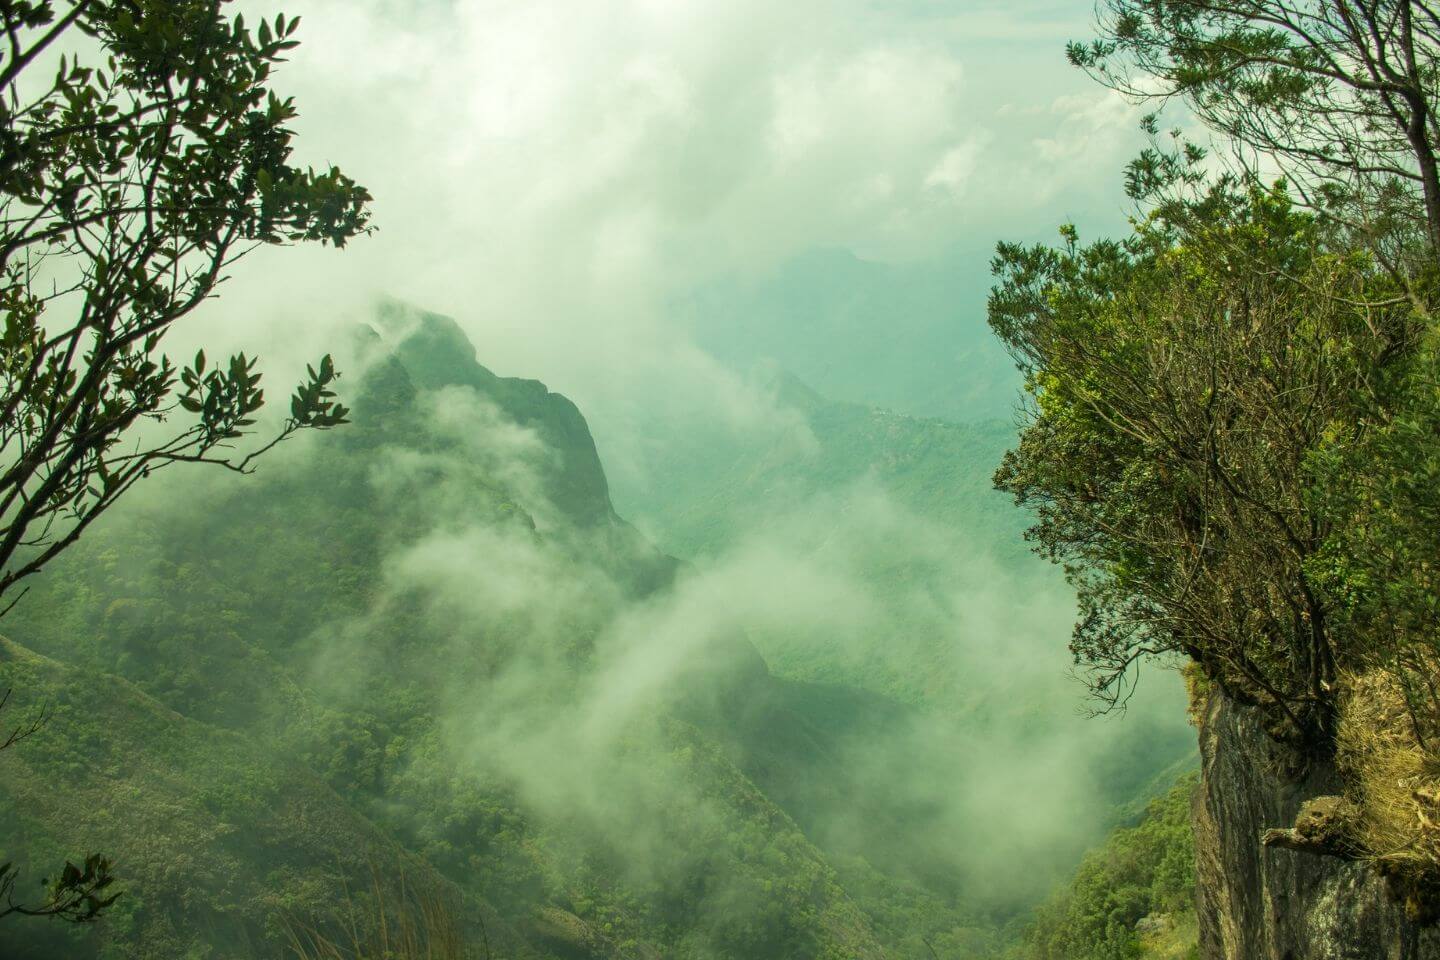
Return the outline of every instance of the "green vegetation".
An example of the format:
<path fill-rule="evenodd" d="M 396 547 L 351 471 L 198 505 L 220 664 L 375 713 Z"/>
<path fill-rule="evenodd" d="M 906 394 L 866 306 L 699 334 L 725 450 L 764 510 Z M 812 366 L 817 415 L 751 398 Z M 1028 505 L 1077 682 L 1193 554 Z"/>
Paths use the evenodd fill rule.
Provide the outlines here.
<path fill-rule="evenodd" d="M 433 891 L 415 891 L 406 887 L 402 876 L 398 893 L 387 899 L 386 885 L 376 870 L 364 902 L 347 891 L 342 932 L 327 930 L 316 924 L 292 923 L 289 930 L 292 949 L 297 960 L 468 960 L 488 953 L 488 936 L 481 924 L 479 944 L 472 950 L 468 933 L 457 915 L 457 907 L 444 896 Z"/>
<path fill-rule="evenodd" d="M 1260 183 L 1266 158 L 1279 162 L 1298 192 L 1401 275 L 1425 267 L 1440 248 L 1440 121 L 1433 110 L 1440 95 L 1440 20 L 1433 9 L 1418 0 L 1294 4 L 1277 0 L 1108 0 L 1100 6 L 1102 35 L 1090 44 L 1071 43 L 1069 59 L 1104 83 L 1138 101 L 1159 103 L 1179 97 L 1198 120 L 1221 136 L 1241 179 Z M 1151 149 L 1130 169 L 1130 189 L 1141 194 L 1163 186 L 1175 170 L 1172 160 Z"/>
<path fill-rule="evenodd" d="M 1055 578 L 1025 555 L 1021 536 L 1026 522 L 988 482 L 994 467 L 1014 438 L 1014 428 L 995 420 L 961 424 L 827 400 L 785 372 L 776 371 L 762 386 L 776 401 L 779 429 L 755 434 L 714 429 L 668 445 L 651 466 L 669 482 L 654 490 L 626 491 L 626 511 L 674 555 L 704 562 L 741 552 L 780 528 L 786 547 L 860 584 L 883 611 L 846 631 L 770 631 L 758 622 L 746 631 L 775 672 L 795 679 L 859 687 L 914 705 L 950 711 L 980 707 L 957 636 L 960 620 L 949 607 L 966 602 L 955 594 L 978 593 L 999 582 L 1059 606 L 1066 602 Z"/>
<path fill-rule="evenodd" d="M 271 70 L 289 48 L 298 20 L 276 19 L 253 32 L 208 0 L 159 3 L 27 0 L 6 5 L 0 81 L 7 102 L 0 170 L 0 298 L 6 314 L 0 348 L 0 446 L 6 458 L 0 477 L 0 595 L 45 566 L 138 481 L 176 462 L 216 462 L 244 472 L 258 453 L 232 457 L 231 445 L 251 428 L 264 402 L 253 360 L 237 354 L 227 365 L 208 368 L 203 351 L 182 370 L 159 351 L 167 331 L 211 296 L 228 267 L 255 245 L 307 240 L 338 245 L 366 229 L 368 193 L 334 169 L 322 174 L 289 166 L 295 107 L 268 88 Z M 328 356 L 297 390 L 276 443 L 298 430 L 341 425 L 347 413 L 328 390 L 336 374 Z M 96 68 L 62 52 L 48 88 L 38 75 L 76 34 L 95 41 L 102 56 Z M 33 257 L 49 261 L 43 273 Z"/>
<path fill-rule="evenodd" d="M 835 780 L 828 805 L 849 834 L 821 844 L 848 853 L 860 845 L 871 862 L 906 863 L 952 890 L 1011 888 L 1017 883 L 1013 870 L 998 880 L 990 864 L 1017 856 L 1052 864 L 1070 862 L 1114 824 L 1116 807 L 1152 795 L 1151 779 L 1193 763 L 1193 732 L 1185 725 L 1179 691 L 1161 675 L 1124 723 L 1088 723 L 1074 711 L 1075 685 L 1049 656 L 1075 602 L 1056 576 L 1023 549 L 1024 513 L 1008 508 L 990 477 L 1016 431 L 998 421 L 959 424 L 828 400 L 781 370 L 758 382 L 776 404 L 772 428 L 729 431 L 719 426 L 663 446 L 652 467 L 670 480 L 660 488 L 624 491 L 625 511 L 677 556 L 694 557 L 722 589 L 761 593 L 741 623 L 746 636 L 777 676 L 813 687 L 814 727 L 845 735 L 861 754 L 840 774 L 814 772 L 801 758 L 817 749 L 795 749 L 789 767 L 798 778 Z M 861 690 L 913 708 L 920 720 L 879 726 L 842 694 Z M 901 822 L 877 816 L 865 806 L 878 781 L 895 795 L 914 795 Z M 1042 895 L 1059 876 L 1053 867 L 1026 874 L 1024 900 Z M 769 599 L 752 569 L 784 581 L 784 599 Z M 957 856 L 935 837 L 961 837 L 969 852 Z M 807 614 L 776 618 L 770 610 L 776 604 Z M 979 838 L 973 828 L 987 819 L 994 830 Z M 798 816 L 813 837 L 817 819 Z M 996 805 L 1011 812 L 996 822 Z M 765 780 L 767 794 L 785 797 Z"/>
<path fill-rule="evenodd" d="M 0 616 L 18 601 L 17 585 L 43 570 L 135 485 L 175 463 L 212 463 L 244 474 L 260 454 L 301 430 L 343 425 L 347 411 L 330 389 L 337 374 L 328 354 L 296 389 L 286 418 L 269 444 L 241 455 L 232 447 L 253 429 L 265 398 L 254 362 L 242 353 L 208 369 L 204 351 L 180 369 L 161 350 L 167 332 L 211 297 L 233 263 L 259 245 L 311 240 L 339 246 L 367 229 L 369 194 L 334 167 L 323 173 L 291 167 L 293 105 L 268 87 L 271 71 L 294 46 L 298 20 L 280 16 L 252 31 L 211 0 L 20 0 L 4 3 L 0 65 L 0 304 L 5 316 L 0 341 Z M 14 862 L 0 864 L 0 914 L 92 921 L 115 903 L 109 858 L 94 853 L 62 867 L 38 902 L 14 898 L 20 875 Z M 34 719 L 5 738 L 0 751 L 39 729 Z"/>
<path fill-rule="evenodd" d="M 1036 513 L 1029 535 L 1040 552 L 1063 565 L 1082 602 L 1071 649 L 1106 704 L 1124 702 L 1132 666 L 1145 658 L 1181 655 L 1234 698 L 1263 707 L 1274 733 L 1324 758 L 1339 754 L 1355 816 L 1334 851 L 1372 858 L 1398 879 L 1414 917 L 1433 918 L 1440 841 L 1428 827 L 1436 804 L 1437 656 L 1434 579 L 1440 517 L 1435 504 L 1437 393 L 1434 295 L 1440 236 L 1435 69 L 1440 24 L 1424 5 L 1404 0 L 1376 5 L 1114 1 L 1099 41 L 1071 47 L 1071 60 L 1135 99 L 1182 97 L 1232 154 L 1223 174 L 1193 142 L 1159 146 L 1157 117 L 1145 121 L 1156 141 L 1128 170 L 1129 193 L 1147 211 L 1124 240 L 1084 243 L 1066 226 L 1060 248 L 1000 245 L 990 321 L 1025 375 L 1033 403 L 1021 442 L 996 475 L 997 483 Z M 1257 170 L 1279 162 L 1286 178 L 1267 181 Z"/>
<path fill-rule="evenodd" d="M 400 863 L 409 883 L 447 898 L 474 945 L 482 922 L 497 956 L 928 957 L 924 939 L 958 950 L 997 944 L 998 922 L 1024 902 L 1009 894 L 977 903 L 978 874 L 955 870 L 958 835 L 944 805 L 873 771 L 877 751 L 896 773 L 924 768 L 936 749 L 922 714 L 876 695 L 774 678 L 742 636 L 717 637 L 651 691 L 605 679 L 629 658 L 687 641 L 666 625 L 678 569 L 612 513 L 590 437 L 572 404 L 533 382 L 498 378 L 481 367 L 453 322 L 390 309 L 379 324 L 391 338 L 357 386 L 355 425 L 332 439 L 288 446 L 262 476 L 198 488 L 171 485 L 100 524 L 11 612 L 0 675 L 25 711 L 51 704 L 51 719 L 10 765 L 3 788 L 8 856 L 27 870 L 93 842 L 112 853 L 123 896 L 109 921 L 85 930 L 0 935 L 8 955 L 167 957 L 203 950 L 262 953 L 284 949 L 296 924 L 341 930 L 345 889 L 364 891 L 372 864 Z M 381 900 L 404 903 L 392 877 Z"/>
<path fill-rule="evenodd" d="M 1019 538 L 1026 522 L 987 481 L 1016 431 L 999 419 L 962 422 L 904 415 L 886 409 L 829 400 L 786 371 L 775 368 L 756 380 L 756 388 L 774 399 L 780 429 L 755 436 L 716 429 L 660 452 L 654 469 L 672 480 L 665 488 L 630 492 L 627 504 L 634 516 L 654 528 L 662 546 L 682 557 L 710 557 L 742 540 L 755 526 L 804 508 L 806 502 L 871 479 L 898 504 L 947 527 L 964 527 L 969 537 L 1013 567 L 1025 565 Z"/>
<path fill-rule="evenodd" d="M 1117 829 L 1102 846 L 1087 855 L 1071 883 L 1038 911 L 1035 921 L 1023 934 L 1023 946 L 1014 953 L 1015 960 L 1187 960 L 1199 958 L 1194 907 L 1194 849 L 1190 810 L 1197 784 L 1194 775 L 1183 778 L 1168 793 L 1152 801 L 1137 825 Z"/>
<path fill-rule="evenodd" d="M 1332 527 L 1309 498 L 1311 456 L 1374 403 L 1369 374 L 1391 341 L 1382 333 L 1405 321 L 1397 312 L 1347 305 L 1380 297 L 1386 278 L 1372 262 L 1333 251 L 1314 217 L 1293 209 L 1283 195 L 1216 193 L 1206 196 L 1202 219 L 1178 223 L 1161 217 L 1142 223 L 1129 243 L 1071 244 L 1060 251 L 1002 248 L 999 265 L 1005 279 L 993 297 L 993 322 L 1026 371 L 1036 403 L 1032 424 L 996 479 L 1038 513 L 1031 535 L 1043 551 L 1064 562 L 1083 606 L 1073 645 L 1078 660 L 1096 669 L 1095 691 L 1112 702 L 1124 698 L 1126 672 L 1136 658 L 1174 650 L 1190 655 L 1234 692 L 1272 706 L 1299 736 L 1320 736 L 1338 669 L 1328 601 L 1315 584 L 1312 567 Z"/>
<path fill-rule="evenodd" d="M 1104 708 L 1132 705 L 1138 663 L 1190 661 L 1191 680 L 1262 708 L 1274 734 L 1339 767 L 1344 854 L 1376 861 L 1420 920 L 1440 916 L 1440 343 L 1434 318 L 1440 231 L 1440 19 L 1415 0 L 1292 6 L 1264 0 L 1108 0 L 1099 40 L 1070 47 L 1071 60 L 1132 99 L 1181 98 L 1220 141 L 1219 155 L 1144 120 L 1153 142 L 1126 170 L 1137 217 L 1124 238 L 999 247 L 988 318 L 1026 383 L 1023 433 L 996 419 L 962 424 L 828 399 L 777 367 L 759 385 L 762 413 L 670 437 L 653 488 L 626 490 L 623 505 L 664 551 L 619 517 L 590 431 L 576 406 L 538 382 L 495 376 L 454 322 L 390 303 L 358 334 L 354 417 L 337 401 L 330 356 L 309 369 L 271 443 L 231 450 L 256 427 L 264 396 L 251 358 L 173 365 L 161 343 L 253 245 L 316 240 L 338 246 L 366 229 L 368 193 L 340 174 L 290 166 L 293 106 L 268 88 L 297 23 L 281 16 L 250 31 L 221 2 L 43 2 L 4 6 L 3 111 L 0 385 L 0 599 L 9 605 L 0 664 L 0 706 L 21 717 L 0 780 L 0 910 L 102 924 L 0 924 L 0 952 L 20 957 L 488 955 L 539 960 L 849 960 L 1194 958 L 1192 796 L 1189 735 L 1151 724 L 1076 738 L 1053 715 L 1065 687 L 1029 647 L 1080 599 L 1071 648 Z M 713 348 L 735 363 L 775 354 L 854 402 L 876 378 L 910 411 L 954 412 L 970 402 L 950 363 L 990 370 L 978 346 L 912 321 L 954 290 L 934 277 L 894 303 L 889 269 L 826 253 L 762 296 L 795 324 L 758 312 L 720 333 L 704 302 L 691 303 Z M 48 48 L 71 28 L 107 57 L 94 71 Z M 1074 590 L 1030 566 L 1021 545 L 1025 527 Z M 841 336 L 830 357 L 812 350 L 817 310 Z M 181 485 L 166 467 L 186 461 L 229 467 Z M 1081 861 L 1080 852 L 1144 800 L 1149 807 Z M 1030 910 L 1076 860 L 1075 878 L 1031 917 Z M 51 87 L 20 77 L 56 60 Z M 276 469 L 234 485 L 264 453 Z M 36 901 L 23 892 L 63 861 Z"/>

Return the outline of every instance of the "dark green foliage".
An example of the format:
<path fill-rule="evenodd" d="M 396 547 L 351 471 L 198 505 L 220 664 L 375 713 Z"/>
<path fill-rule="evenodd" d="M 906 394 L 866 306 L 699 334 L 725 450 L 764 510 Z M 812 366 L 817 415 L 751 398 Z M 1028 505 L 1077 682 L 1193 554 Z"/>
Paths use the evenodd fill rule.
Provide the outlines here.
<path fill-rule="evenodd" d="M 182 370 L 160 351 L 168 329 L 210 297 L 227 267 L 255 244 L 307 240 L 340 245 L 366 228 L 368 193 L 334 169 L 320 174 L 288 165 L 294 106 L 268 89 L 269 72 L 290 48 L 298 21 L 279 16 L 253 33 L 211 0 L 20 0 L 3 4 L 4 53 L 0 53 L 0 307 L 0 602 L 1 615 L 16 601 L 11 588 L 49 563 L 139 481 L 177 461 L 211 461 L 244 472 L 264 449 L 231 458 L 228 446 L 252 429 L 265 400 L 253 362 L 242 354 L 207 372 L 204 351 Z M 17 880 L 13 864 L 0 872 L 9 912 L 90 921 L 115 902 L 108 859 L 92 854 L 80 868 L 67 862 L 41 904 L 8 900 Z M 298 389 L 274 444 L 301 429 L 342 425 L 346 412 L 330 390 L 336 375 L 328 355 Z M 98 51 L 99 65 L 86 67 L 72 51 L 77 42 Z"/>
<path fill-rule="evenodd" d="M 1366 811 L 1353 826 L 1366 858 L 1406 857 L 1434 872 L 1422 825 L 1395 813 L 1413 802 L 1382 794 L 1398 782 L 1419 798 L 1419 771 L 1433 764 L 1440 695 L 1435 629 L 1440 460 L 1434 297 L 1440 218 L 1435 101 L 1440 22 L 1425 4 L 1396 0 L 1370 4 L 1112 0 L 1098 42 L 1071 47 L 1071 60 L 1135 98 L 1182 96 L 1240 163 L 1220 177 L 1205 169 L 1206 152 L 1175 134 L 1177 150 L 1146 150 L 1129 169 L 1127 186 L 1147 210 L 1124 241 L 1082 245 L 1069 227 L 1059 248 L 999 246 L 990 322 L 1016 358 L 1033 401 L 1025 432 L 995 478 L 1038 516 L 1029 534 L 1040 552 L 1063 564 L 1081 602 L 1071 650 L 1107 703 L 1124 702 L 1130 667 L 1145 657 L 1183 655 L 1234 698 L 1263 706 L 1272 732 L 1327 758 L 1348 744 L 1343 787 Z M 1105 957 L 1133 955 L 1122 932 L 1142 906 L 1138 890 L 1118 886 L 1080 937 L 1111 945 Z M 1271 183 L 1255 171 L 1278 160 L 1287 176 Z M 1393 688 L 1403 691 L 1408 717 L 1388 701 Z M 1075 953 L 1062 942 L 1046 957 Z"/>
<path fill-rule="evenodd" d="M 1096 691 L 1112 703 L 1125 699 L 1127 670 L 1139 658 L 1171 652 L 1191 656 L 1236 695 L 1268 705 L 1291 733 L 1319 742 L 1328 730 L 1338 673 L 1364 653 L 1335 630 L 1333 605 L 1310 568 L 1334 530 L 1334 517 L 1313 504 L 1314 457 L 1337 438 L 1351 436 L 1376 407 L 1386 368 L 1415 327 L 1413 314 L 1382 267 L 1273 191 L 1232 192 L 1224 184 L 1188 206 L 1183 221 L 1160 215 L 1141 223 L 1127 242 L 1031 249 L 1002 246 L 995 268 L 1002 279 L 992 298 L 992 324 L 1016 355 L 1035 400 L 1030 425 L 996 477 L 1039 517 L 1030 534 L 1040 551 L 1063 563 L 1082 601 L 1072 649 L 1078 661 L 1094 670 Z"/>
<path fill-rule="evenodd" d="M 1311 574 L 1335 605 L 1335 618 L 1356 641 L 1359 664 L 1388 671 L 1399 681 L 1424 749 L 1440 748 L 1432 739 L 1440 716 L 1440 692 L 1435 685 L 1440 653 L 1435 627 L 1440 617 L 1440 461 L 1440 368 L 1437 364 L 1436 332 L 1432 327 L 1419 347 L 1393 364 L 1382 395 L 1383 401 L 1364 430 L 1347 434 L 1337 431 L 1315 458 L 1314 506 L 1335 518 L 1333 533 L 1321 552 L 1309 561 Z"/>
<path fill-rule="evenodd" d="M 32 917 L 51 917 L 78 923 L 93 922 L 120 897 L 119 893 L 106 894 L 107 889 L 114 881 L 110 861 L 101 855 L 93 854 L 84 859 L 82 867 L 67 861 L 55 880 L 41 879 L 46 894 L 41 901 L 32 903 L 16 902 L 13 895 L 17 874 L 12 863 L 0 864 L 0 913 L 0 917 L 15 914 Z"/>
<path fill-rule="evenodd" d="M 1367 5 L 1114 0 L 1095 44 L 1071 46 L 1071 60 L 1134 97 L 1182 95 L 1230 147 L 1271 154 L 1287 165 L 1287 180 L 1265 184 L 1246 164 L 1212 181 L 1197 147 L 1146 151 L 1129 169 L 1131 194 L 1154 205 L 1125 241 L 1081 245 L 1071 229 L 1059 249 L 1000 245 L 990 319 L 1026 374 L 1034 405 L 1023 439 L 996 478 L 1040 517 L 1030 534 L 1042 552 L 1063 563 L 1082 600 L 1072 651 L 1094 674 L 1097 693 L 1113 703 L 1125 699 L 1128 667 L 1146 655 L 1187 654 L 1234 696 L 1269 707 L 1278 732 L 1328 751 L 1344 676 L 1378 667 L 1393 671 L 1412 694 L 1412 709 L 1436 712 L 1433 567 L 1438 513 L 1433 502 L 1435 393 L 1432 291 L 1440 223 L 1440 186 L 1435 169 L 1434 62 L 1440 38 L 1431 10 L 1406 0 Z"/>
<path fill-rule="evenodd" d="M 48 864 L 64 861 L 77 844 L 102 846 L 112 857 L 113 888 L 124 892 L 98 923 L 80 929 L 45 922 L 11 923 L 0 929 L 0 953 L 20 958 L 111 956 L 179 957 L 204 940 L 221 949 L 274 956 L 261 945 L 281 941 L 280 922 L 290 915 L 329 917 L 346 884 L 366 875 L 371 864 L 395 864 L 394 844 L 302 765 L 247 736 L 188 719 L 123 680 L 53 661 L 7 641 L 0 643 L 0 676 L 31 704 L 49 704 L 49 721 L 24 750 L 8 751 L 0 829 L 6 839 L 4 853 L 28 876 L 41 877 Z M 438 884 L 440 878 L 418 861 L 402 860 L 415 883 Z M 509 927 L 497 924 L 497 935 L 506 943 Z"/>

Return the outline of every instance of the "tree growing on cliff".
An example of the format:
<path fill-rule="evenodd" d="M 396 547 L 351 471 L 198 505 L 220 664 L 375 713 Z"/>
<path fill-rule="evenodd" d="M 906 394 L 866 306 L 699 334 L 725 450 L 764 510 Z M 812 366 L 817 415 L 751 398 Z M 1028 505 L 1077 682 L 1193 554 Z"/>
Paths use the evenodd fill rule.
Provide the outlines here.
<path fill-rule="evenodd" d="M 326 356 L 297 388 L 277 435 L 245 454 L 233 446 L 251 431 L 265 399 L 255 361 L 242 354 L 211 365 L 203 352 L 181 367 L 162 351 L 167 333 L 211 297 L 231 266 L 258 245 L 310 241 L 338 246 L 367 229 L 369 193 L 335 168 L 319 171 L 291 166 L 293 104 L 270 90 L 271 72 L 293 46 L 299 21 L 280 15 L 254 29 L 226 10 L 229 0 L 0 0 L 0 313 L 0 615 L 19 599 L 17 585 L 43 567 L 139 482 L 176 462 L 204 462 L 248 472 L 256 457 L 296 431 L 344 424 L 347 412 L 330 390 L 337 373 Z M 88 920 L 98 911 L 90 899 L 71 910 L 67 896 L 109 869 L 101 860 L 59 877 L 59 898 L 29 910 Z M 0 894 L 8 905 L 14 875 L 0 869 Z"/>
<path fill-rule="evenodd" d="M 1179 223 L 1151 217 L 1127 241 L 1081 245 L 1071 230 L 1062 248 L 1001 246 L 994 266 L 1000 279 L 990 299 L 991 324 L 1021 366 L 1034 404 L 1019 447 L 1006 456 L 996 481 L 1036 514 L 1030 536 L 1042 552 L 1064 564 L 1082 603 L 1071 649 L 1092 672 L 1096 693 L 1110 705 L 1124 700 L 1130 668 L 1143 657 L 1173 652 L 1191 656 L 1234 692 L 1267 705 L 1296 733 L 1317 740 L 1328 730 L 1331 697 L 1343 659 L 1331 625 L 1331 603 L 1314 582 L 1310 564 L 1330 536 L 1330 517 L 1312 506 L 1310 460 L 1335 430 L 1356 422 L 1376 391 L 1369 379 L 1389 341 L 1381 334 L 1405 308 L 1399 299 L 1382 309 L 1362 306 L 1382 301 L 1389 277 L 1369 258 L 1334 249 L 1320 222 L 1270 190 L 1237 191 L 1221 185 Z"/>
<path fill-rule="evenodd" d="M 1434 291 L 1440 236 L 1434 103 L 1440 88 L 1440 18 L 1415 0 L 1106 0 L 1099 39 L 1069 47 L 1070 60 L 1136 100 L 1181 98 L 1240 163 L 1217 169 L 1198 145 L 1146 149 L 1127 170 L 1127 190 L 1145 210 L 1130 239 L 1080 246 L 1072 230 L 1061 248 L 1000 246 L 990 320 L 1025 372 L 1035 403 L 1030 424 L 996 479 L 1038 513 L 1032 533 L 1042 550 L 1066 565 L 1083 601 L 1073 649 L 1095 672 L 1097 692 L 1111 703 L 1123 697 L 1127 669 L 1146 654 L 1179 651 L 1196 659 L 1233 694 L 1267 704 L 1286 728 L 1320 747 L 1329 742 L 1338 685 L 1346 671 L 1391 670 L 1409 693 L 1418 736 L 1440 723 L 1433 617 L 1436 508 L 1426 480 L 1437 471 Z"/>

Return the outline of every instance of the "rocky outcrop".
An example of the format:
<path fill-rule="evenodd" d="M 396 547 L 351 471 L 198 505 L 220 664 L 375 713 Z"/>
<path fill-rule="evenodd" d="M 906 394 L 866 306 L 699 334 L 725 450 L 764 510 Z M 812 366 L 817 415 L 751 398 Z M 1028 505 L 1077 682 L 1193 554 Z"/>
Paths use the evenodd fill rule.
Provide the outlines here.
<path fill-rule="evenodd" d="M 1386 881 L 1364 862 L 1308 851 L 1319 848 L 1340 786 L 1333 763 L 1306 758 L 1267 735 L 1258 710 L 1232 701 L 1219 691 L 1211 693 L 1199 716 L 1202 776 L 1194 810 L 1197 869 L 1197 900 L 1202 956 L 1208 960 L 1440 960 L 1440 931 L 1421 928 L 1407 920 L 1403 907 L 1390 896 Z"/>

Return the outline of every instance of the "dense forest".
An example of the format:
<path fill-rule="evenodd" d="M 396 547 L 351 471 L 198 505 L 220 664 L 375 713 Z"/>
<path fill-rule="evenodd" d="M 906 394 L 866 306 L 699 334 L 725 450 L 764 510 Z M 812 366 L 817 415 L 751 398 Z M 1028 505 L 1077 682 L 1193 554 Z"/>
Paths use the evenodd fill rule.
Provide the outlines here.
<path fill-rule="evenodd" d="M 1089 36 L 1053 53 L 1139 135 L 1108 216 L 1077 224 L 1033 186 L 1050 232 L 957 238 L 926 211 L 984 209 L 961 183 L 989 140 L 944 141 L 909 193 L 889 152 L 941 117 L 964 72 L 937 53 L 949 27 L 1009 36 L 985 17 L 911 12 L 928 42 L 872 49 L 865 12 L 854 62 L 831 77 L 844 134 L 825 133 L 814 92 L 833 32 L 786 19 L 764 134 L 749 135 L 739 96 L 709 101 L 670 69 L 705 36 L 729 57 L 740 45 L 714 10 L 630 10 L 615 22 L 662 31 L 664 56 L 625 63 L 595 155 L 614 166 L 574 196 L 537 166 L 514 223 L 505 192 L 532 136 L 571 168 L 590 162 L 546 111 L 565 83 L 522 83 L 534 62 L 609 62 L 551 39 L 570 20 L 544 7 L 538 47 L 516 41 L 500 101 L 440 95 L 416 111 L 464 104 L 476 134 L 441 156 L 445 209 L 385 207 L 383 162 L 374 192 L 315 155 L 282 71 L 309 51 L 362 60 L 390 9 L 311 7 L 336 33 L 299 44 L 301 18 L 231 0 L 2 0 L 0 130 L 0 952 L 4 957 L 593 960 L 1072 960 L 1440 957 L 1440 706 L 1435 575 L 1440 566 L 1440 349 L 1432 316 L 1440 248 L 1440 15 L 1416 0 L 1103 0 Z M 442 72 L 447 35 L 530 30 L 527 18 L 449 1 L 406 14 L 407 72 L 427 48 Z M 725 143 L 763 144 L 765 176 L 816 155 L 859 164 L 843 190 L 823 170 L 742 190 L 705 151 Z M 409 259 L 484 180 L 497 215 L 470 210 L 439 280 Z M 624 215 L 597 215 L 589 261 L 574 264 L 573 220 L 614 196 Z M 904 234 L 890 258 L 861 256 L 855 217 L 874 203 L 874 245 Z M 326 271 L 385 238 L 389 210 L 401 239 L 338 282 Z M 266 402 L 269 368 L 297 381 L 285 403 Z M 515 359 L 575 375 L 562 394 Z M 1007 103 L 994 114 L 1019 130 L 1042 112 Z M 415 277 L 438 304 L 382 288 Z M 717 196 L 760 218 L 737 231 Z M 1031 153 L 1065 158 L 1058 139 L 1034 136 Z M 531 228 L 551 258 L 532 276 Z M 780 210 L 819 230 L 794 241 Z M 901 255 L 912 246 L 945 248 L 942 262 Z M 989 290 L 968 323 L 960 302 Z"/>

